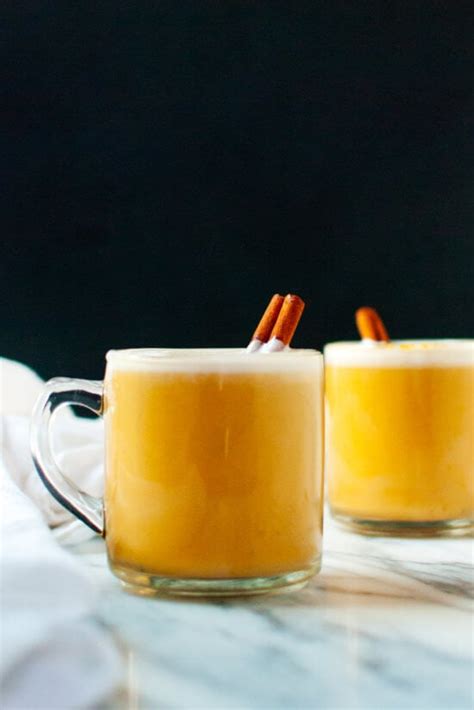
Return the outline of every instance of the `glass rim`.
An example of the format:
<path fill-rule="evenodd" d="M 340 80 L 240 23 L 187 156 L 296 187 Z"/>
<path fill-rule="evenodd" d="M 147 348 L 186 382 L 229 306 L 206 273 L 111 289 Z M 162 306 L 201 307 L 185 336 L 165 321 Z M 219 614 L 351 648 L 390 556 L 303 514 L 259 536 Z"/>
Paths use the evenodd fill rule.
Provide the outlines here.
<path fill-rule="evenodd" d="M 474 348 L 474 338 L 418 338 L 416 339 L 393 339 L 387 342 L 381 341 L 373 341 L 369 339 L 365 339 L 346 341 L 333 341 L 325 344 L 323 350 L 330 348 L 343 348 L 352 347 L 360 349 L 362 345 L 367 351 L 372 350 L 384 351 L 388 352 L 395 349 L 394 346 L 398 346 L 398 350 L 403 350 L 406 352 L 418 352 L 421 350 L 449 350 L 457 348 L 464 350 Z M 404 348 L 405 344 L 407 346 L 415 345 L 426 346 L 421 348 L 411 347 Z M 429 348 L 433 345 L 442 347 Z"/>

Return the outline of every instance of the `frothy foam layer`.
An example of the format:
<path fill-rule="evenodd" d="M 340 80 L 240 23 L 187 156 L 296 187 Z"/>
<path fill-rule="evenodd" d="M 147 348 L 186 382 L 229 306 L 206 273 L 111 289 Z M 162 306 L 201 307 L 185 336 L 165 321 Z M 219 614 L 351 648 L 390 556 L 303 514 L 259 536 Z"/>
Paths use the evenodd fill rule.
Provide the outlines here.
<path fill-rule="evenodd" d="M 229 349 L 225 348 L 207 349 L 176 349 L 144 348 L 142 349 L 112 350 L 107 353 L 107 368 L 115 370 L 137 370 L 141 371 L 192 372 L 302 372 L 312 368 L 318 370 L 322 370 L 322 354 L 315 350 L 307 350 L 289 349 L 276 353 L 247 353 L 244 348 Z"/>
<path fill-rule="evenodd" d="M 369 341 L 336 342 L 327 345 L 324 350 L 325 361 L 327 365 L 335 365 L 347 367 L 391 367 L 474 366 L 474 340 L 469 339 L 449 340 L 422 340 L 392 341 L 388 343 Z"/>

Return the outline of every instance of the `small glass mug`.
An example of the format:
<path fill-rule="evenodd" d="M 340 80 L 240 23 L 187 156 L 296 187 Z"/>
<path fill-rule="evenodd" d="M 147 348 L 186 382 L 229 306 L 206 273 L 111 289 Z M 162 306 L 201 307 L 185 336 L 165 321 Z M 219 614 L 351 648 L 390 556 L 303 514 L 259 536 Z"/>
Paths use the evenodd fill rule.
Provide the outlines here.
<path fill-rule="evenodd" d="M 388 343 L 345 342 L 328 344 L 324 350 L 326 370 L 326 473 L 330 507 L 333 516 L 356 531 L 369 534 L 418 535 L 469 534 L 474 526 L 474 340 L 429 340 L 425 341 L 395 341 Z"/>
<path fill-rule="evenodd" d="M 256 594 L 279 588 L 301 586 L 320 568 L 323 500 L 323 358 L 316 350 L 295 350 L 272 354 L 247 354 L 241 349 L 194 349 L 184 350 L 140 349 L 109 351 L 104 383 L 60 378 L 49 381 L 35 408 L 32 431 L 32 452 L 35 466 L 46 487 L 61 504 L 105 538 L 110 568 L 130 590 L 142 594 L 166 593 L 196 595 Z M 105 418 L 105 502 L 76 489 L 57 467 L 49 445 L 49 423 L 54 410 L 66 404 L 82 405 Z"/>

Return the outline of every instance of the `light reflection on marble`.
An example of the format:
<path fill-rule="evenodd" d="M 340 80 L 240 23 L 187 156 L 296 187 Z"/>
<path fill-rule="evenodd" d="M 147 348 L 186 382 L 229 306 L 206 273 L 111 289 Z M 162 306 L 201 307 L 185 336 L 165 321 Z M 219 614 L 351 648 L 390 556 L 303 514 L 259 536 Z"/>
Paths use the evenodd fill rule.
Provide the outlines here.
<path fill-rule="evenodd" d="M 111 705 L 115 708 L 220 708 L 352 709 L 359 708 L 443 708 L 453 710 L 472 708 L 474 701 L 473 655 L 474 544 L 472 538 L 415 540 L 361 537 L 341 530 L 326 516 L 323 570 L 303 591 L 244 600 L 192 601 L 141 598 L 125 594 L 106 568 L 102 541 L 83 544 L 76 551 L 84 560 L 101 592 L 100 618 L 112 628 L 124 650 L 127 671 L 124 689 Z"/>

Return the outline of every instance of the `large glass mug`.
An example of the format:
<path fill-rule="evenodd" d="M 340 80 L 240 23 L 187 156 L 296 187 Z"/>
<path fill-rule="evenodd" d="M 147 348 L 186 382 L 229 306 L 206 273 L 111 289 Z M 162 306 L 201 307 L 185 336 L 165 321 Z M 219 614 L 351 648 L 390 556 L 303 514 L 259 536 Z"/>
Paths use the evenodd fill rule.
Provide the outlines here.
<path fill-rule="evenodd" d="M 326 381 L 326 471 L 329 503 L 333 516 L 356 530 L 368 533 L 421 535 L 470 533 L 474 527 L 474 340 L 426 340 L 383 343 L 347 342 L 328 344 L 325 349 Z"/>
<path fill-rule="evenodd" d="M 275 354 L 250 354 L 234 349 L 167 350 L 141 349 L 109 351 L 104 383 L 60 378 L 48 381 L 35 409 L 32 432 L 32 451 L 36 469 L 50 492 L 68 509 L 105 538 L 111 570 L 127 585 L 142 594 L 160 591 L 185 594 L 235 594 L 263 592 L 280 587 L 303 585 L 320 567 L 323 499 L 323 365 L 321 352 L 297 349 Z M 86 407 L 105 418 L 105 493 L 104 502 L 76 489 L 57 468 L 49 444 L 49 421 L 54 410 L 69 403 Z"/>

